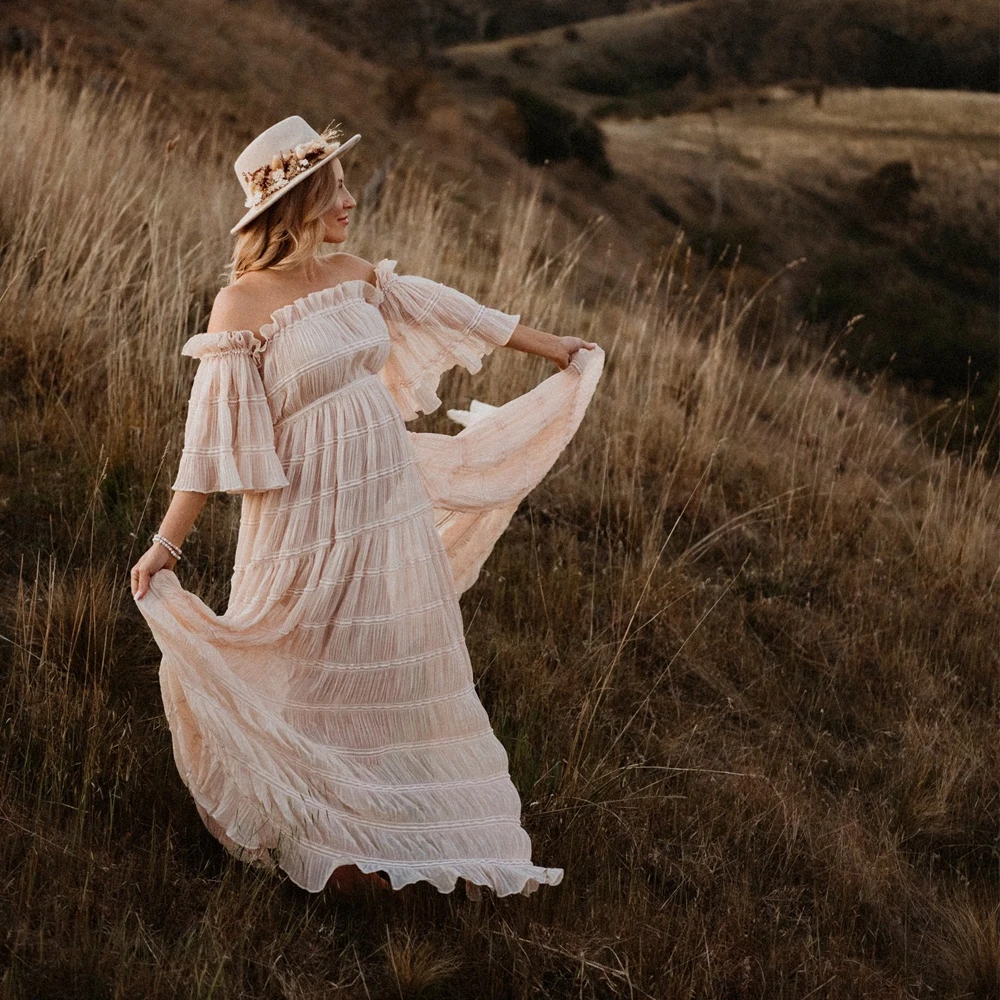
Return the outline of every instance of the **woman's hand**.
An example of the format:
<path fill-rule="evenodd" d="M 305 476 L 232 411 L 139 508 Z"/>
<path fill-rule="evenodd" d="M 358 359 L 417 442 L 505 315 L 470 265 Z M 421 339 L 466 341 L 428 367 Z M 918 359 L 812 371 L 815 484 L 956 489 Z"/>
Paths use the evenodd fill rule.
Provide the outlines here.
<path fill-rule="evenodd" d="M 593 342 L 589 342 L 573 336 L 557 336 L 552 350 L 547 356 L 562 370 L 568 366 L 574 353 L 579 349 L 594 349 L 598 345 Z"/>
<path fill-rule="evenodd" d="M 177 561 L 166 548 L 158 543 L 153 543 L 150 547 L 140 558 L 132 569 L 130 576 L 132 596 L 140 600 L 148 590 L 151 577 L 162 568 L 173 569 Z"/>
<path fill-rule="evenodd" d="M 506 344 L 507 347 L 550 359 L 561 369 L 566 369 L 576 351 L 583 348 L 592 349 L 598 346 L 596 343 L 583 340 L 574 336 L 559 336 L 518 323 Z"/>

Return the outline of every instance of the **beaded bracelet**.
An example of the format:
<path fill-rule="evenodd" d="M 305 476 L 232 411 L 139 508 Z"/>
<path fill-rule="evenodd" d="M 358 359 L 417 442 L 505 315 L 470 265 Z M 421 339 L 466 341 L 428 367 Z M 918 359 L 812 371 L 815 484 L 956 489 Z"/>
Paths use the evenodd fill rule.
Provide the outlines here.
<path fill-rule="evenodd" d="M 168 551 L 175 559 L 180 560 L 182 556 L 182 550 L 168 539 L 158 533 L 152 535 L 152 541 L 158 543 L 168 550 Z"/>

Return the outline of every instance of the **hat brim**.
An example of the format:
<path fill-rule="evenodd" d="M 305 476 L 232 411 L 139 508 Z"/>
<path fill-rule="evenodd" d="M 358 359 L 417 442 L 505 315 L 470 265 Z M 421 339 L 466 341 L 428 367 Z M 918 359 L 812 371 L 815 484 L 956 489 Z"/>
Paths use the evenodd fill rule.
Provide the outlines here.
<path fill-rule="evenodd" d="M 231 236 L 235 234 L 252 220 L 265 211 L 276 201 L 296 185 L 333 159 L 342 155 L 354 147 L 361 138 L 361 134 L 356 134 L 343 143 L 335 150 L 306 170 L 298 174 L 279 190 L 275 192 L 268 198 L 251 208 L 230 231 Z"/>

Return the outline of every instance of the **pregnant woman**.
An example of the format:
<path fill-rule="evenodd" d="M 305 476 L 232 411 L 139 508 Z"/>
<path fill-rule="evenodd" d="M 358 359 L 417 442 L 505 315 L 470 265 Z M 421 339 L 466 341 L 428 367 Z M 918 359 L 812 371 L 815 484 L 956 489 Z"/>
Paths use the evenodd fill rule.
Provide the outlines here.
<path fill-rule="evenodd" d="M 160 683 L 176 764 L 207 829 L 237 858 L 283 872 L 308 892 L 370 884 L 398 889 L 421 879 L 448 893 L 461 878 L 472 895 L 483 885 L 502 896 L 560 882 L 562 869 L 534 866 L 505 752 L 476 693 L 459 602 L 524 496 L 541 480 L 575 433 L 603 371 L 604 353 L 597 344 L 537 330 L 438 281 L 397 272 L 395 259 L 371 263 L 347 253 L 319 256 L 322 242 L 344 243 L 354 200 L 346 189 L 341 158 L 361 137 L 339 142 L 337 129 L 318 133 L 296 115 L 259 134 L 234 163 L 249 209 L 237 225 L 231 282 L 217 294 L 206 331 L 189 338 L 181 352 L 197 360 L 174 496 L 151 545 L 131 570 L 131 589 L 162 653 Z M 464 428 L 455 435 L 410 432 L 403 422 L 438 408 L 438 378 L 456 364 L 476 373 L 484 356 L 501 345 L 548 357 L 559 368 L 528 392 L 497 407 L 474 402 L 469 411 L 449 411 Z M 208 492 L 241 493 L 241 518 L 227 611 L 220 616 L 181 585 L 173 570 Z"/>

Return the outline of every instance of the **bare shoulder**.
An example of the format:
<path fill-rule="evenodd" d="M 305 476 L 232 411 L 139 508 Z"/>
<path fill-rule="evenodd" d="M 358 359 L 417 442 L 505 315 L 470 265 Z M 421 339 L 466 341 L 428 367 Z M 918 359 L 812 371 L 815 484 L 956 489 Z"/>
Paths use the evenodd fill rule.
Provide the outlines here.
<path fill-rule="evenodd" d="M 236 283 L 225 286 L 218 291 L 213 304 L 206 332 L 217 332 L 254 329 L 253 323 L 257 298 L 256 291 L 243 279 Z"/>
<path fill-rule="evenodd" d="M 337 252 L 327 256 L 328 266 L 340 276 L 339 280 L 352 280 L 363 279 L 375 285 L 375 268 L 372 263 L 356 255 L 344 252 Z"/>

